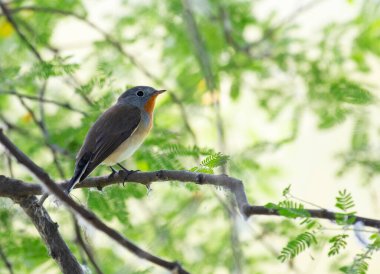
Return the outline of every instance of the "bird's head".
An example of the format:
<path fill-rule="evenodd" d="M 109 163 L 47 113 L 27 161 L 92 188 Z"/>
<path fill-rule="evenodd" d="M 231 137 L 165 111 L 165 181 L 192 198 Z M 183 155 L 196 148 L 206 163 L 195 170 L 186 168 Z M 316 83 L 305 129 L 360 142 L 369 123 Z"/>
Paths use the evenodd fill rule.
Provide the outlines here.
<path fill-rule="evenodd" d="M 151 87 L 147 86 L 138 86 L 131 88 L 124 92 L 118 99 L 118 103 L 127 103 L 133 105 L 150 113 L 152 113 L 154 106 L 156 97 L 160 94 L 166 91 L 164 90 L 157 90 Z"/>

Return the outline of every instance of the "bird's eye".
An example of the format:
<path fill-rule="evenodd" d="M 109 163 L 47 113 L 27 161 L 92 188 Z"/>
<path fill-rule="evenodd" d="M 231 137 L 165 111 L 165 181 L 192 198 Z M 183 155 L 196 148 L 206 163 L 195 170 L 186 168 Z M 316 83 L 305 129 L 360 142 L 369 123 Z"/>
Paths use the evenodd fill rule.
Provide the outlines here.
<path fill-rule="evenodd" d="M 144 93 L 143 91 L 139 91 L 138 90 L 137 95 L 141 97 L 142 95 L 143 97 Z"/>

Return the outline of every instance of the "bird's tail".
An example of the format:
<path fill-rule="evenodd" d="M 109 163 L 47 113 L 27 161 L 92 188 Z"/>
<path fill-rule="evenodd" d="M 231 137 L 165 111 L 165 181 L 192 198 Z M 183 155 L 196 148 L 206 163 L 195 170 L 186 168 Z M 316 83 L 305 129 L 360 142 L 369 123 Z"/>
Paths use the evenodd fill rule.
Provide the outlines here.
<path fill-rule="evenodd" d="M 74 174 L 65 190 L 64 189 L 65 193 L 69 194 L 76 184 L 83 180 L 82 175 L 85 173 L 88 166 L 90 162 L 90 158 L 84 157 L 83 157 L 77 162 Z"/>
<path fill-rule="evenodd" d="M 77 183 L 79 182 L 80 176 L 76 176 L 74 175 L 69 182 L 69 183 L 65 190 L 63 191 L 68 194 L 70 193 L 70 192 Z"/>

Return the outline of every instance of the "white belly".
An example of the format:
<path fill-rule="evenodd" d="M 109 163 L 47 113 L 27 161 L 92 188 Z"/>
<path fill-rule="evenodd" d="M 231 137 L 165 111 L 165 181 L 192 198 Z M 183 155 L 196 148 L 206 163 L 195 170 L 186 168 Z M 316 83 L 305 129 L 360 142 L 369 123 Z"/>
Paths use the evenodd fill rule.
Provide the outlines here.
<path fill-rule="evenodd" d="M 104 164 L 109 165 L 109 166 L 114 165 L 123 161 L 130 157 L 141 145 L 143 142 L 150 129 L 150 127 L 145 128 L 141 127 L 138 127 L 127 140 L 122 143 L 116 150 L 103 161 Z"/>

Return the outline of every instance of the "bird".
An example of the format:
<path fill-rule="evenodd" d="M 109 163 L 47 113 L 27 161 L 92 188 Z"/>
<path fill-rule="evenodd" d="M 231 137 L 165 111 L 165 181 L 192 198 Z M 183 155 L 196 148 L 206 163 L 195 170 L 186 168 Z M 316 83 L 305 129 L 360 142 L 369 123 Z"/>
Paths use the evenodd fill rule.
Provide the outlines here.
<path fill-rule="evenodd" d="M 102 163 L 109 166 L 112 171 L 112 176 L 116 171 L 112 166 L 117 165 L 129 173 L 120 163 L 131 156 L 141 145 L 153 126 L 153 112 L 155 105 L 155 101 L 158 95 L 167 90 L 157 90 L 148 86 L 136 86 L 123 92 L 115 104 L 101 114 L 89 130 L 86 136 L 82 146 L 77 154 L 74 173 L 65 190 L 68 195 L 76 184 L 84 180 L 96 167 Z"/>

